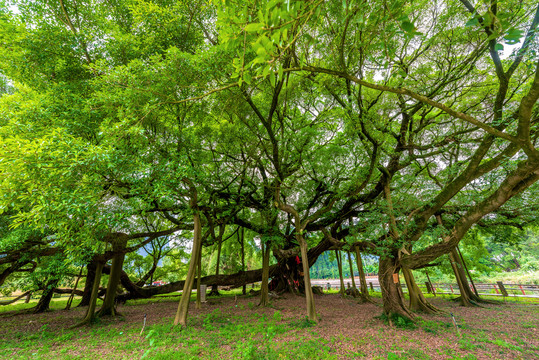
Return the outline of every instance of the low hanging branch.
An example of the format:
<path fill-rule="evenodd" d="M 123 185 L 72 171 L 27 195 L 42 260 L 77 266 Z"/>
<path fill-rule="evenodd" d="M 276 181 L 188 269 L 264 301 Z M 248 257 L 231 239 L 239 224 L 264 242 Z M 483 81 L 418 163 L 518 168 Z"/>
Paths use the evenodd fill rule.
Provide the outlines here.
<path fill-rule="evenodd" d="M 3 306 L 12 304 L 21 299 L 25 297 L 33 291 L 26 291 L 26 292 L 11 300 L 3 302 L 0 302 L 0 306 Z"/>

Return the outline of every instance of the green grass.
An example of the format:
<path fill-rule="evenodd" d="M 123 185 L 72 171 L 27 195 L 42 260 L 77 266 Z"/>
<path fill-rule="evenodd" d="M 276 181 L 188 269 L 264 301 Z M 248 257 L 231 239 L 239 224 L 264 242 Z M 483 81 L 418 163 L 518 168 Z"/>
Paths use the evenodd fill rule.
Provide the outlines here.
<path fill-rule="evenodd" d="M 95 359 L 97 353 L 103 350 L 103 346 L 115 354 L 115 358 L 182 359 L 210 358 L 273 359 L 288 358 L 288 354 L 294 353 L 294 359 L 337 359 L 327 340 L 312 332 L 309 338 L 299 337 L 291 341 L 282 342 L 278 340 L 279 336 L 312 326 L 308 321 L 283 321 L 278 310 L 270 317 L 253 312 L 247 319 L 224 314 L 220 309 L 216 309 L 205 316 L 190 317 L 187 328 L 182 329 L 172 326 L 171 319 L 166 319 L 160 323 L 149 326 L 145 329 L 143 336 L 139 336 L 141 328 L 130 325 L 120 330 L 99 324 L 89 329 L 62 330 L 58 333 L 51 332 L 48 325 L 43 325 L 36 333 L 14 333 L 0 343 L 0 357 L 12 358 L 55 359 L 71 359 L 76 354 L 77 358 Z"/>
<path fill-rule="evenodd" d="M 237 306 L 244 311 L 242 316 L 226 311 L 227 306 L 235 304 L 229 299 L 241 294 L 241 288 L 230 292 L 223 292 L 220 298 L 209 297 L 213 311 L 190 316 L 187 329 L 172 326 L 172 318 L 164 318 L 148 326 L 140 337 L 141 323 L 123 322 L 104 320 L 90 327 L 75 329 L 52 330 L 46 322 L 35 331 L 28 332 L 16 321 L 21 321 L 22 317 L 1 317 L 0 326 L 7 326 L 13 329 L 0 342 L 0 359 L 71 359 L 75 357 L 85 359 L 109 358 L 122 359 L 198 359 L 202 358 L 223 359 L 324 359 L 359 358 L 363 357 L 385 359 L 428 359 L 432 356 L 450 359 L 473 359 L 494 347 L 497 357 L 518 353 L 527 358 L 537 354 L 538 349 L 518 338 L 509 338 L 497 329 L 492 334 L 483 328 L 491 322 L 488 318 L 483 323 L 470 326 L 462 316 L 457 319 L 460 331 L 458 335 L 449 315 L 445 318 L 418 317 L 416 323 L 410 324 L 397 318 L 392 319 L 393 328 L 382 325 L 380 321 L 374 321 L 370 326 L 378 326 L 378 335 L 368 335 L 358 338 L 348 338 L 344 335 L 324 336 L 323 325 L 317 325 L 303 318 L 286 318 L 281 310 L 258 311 L 256 304 L 258 297 L 246 300 Z M 418 331 L 443 339 L 453 339 L 446 348 L 442 345 L 435 350 L 439 356 L 425 349 L 412 335 Z M 179 296 L 175 293 L 127 302 L 127 307 L 158 302 L 177 302 Z M 524 307 L 529 311 L 538 311 L 538 307 L 528 305 L 530 299 L 522 299 L 518 302 L 501 308 L 484 308 L 479 311 L 508 311 L 512 313 Z M 34 306 L 37 300 L 29 304 L 17 304 L 0 308 L 0 312 L 19 310 Z M 67 301 L 65 297 L 53 299 L 51 307 L 56 310 L 64 308 Z M 389 333 L 399 334 L 399 340 L 388 346 L 386 340 Z M 536 326 L 534 321 L 523 321 L 521 328 L 530 330 Z M 343 354 L 339 349 L 348 344 L 354 344 L 353 349 Z M 49 313 L 57 319 L 67 315 L 63 311 Z M 376 349 L 369 352 L 358 349 L 372 345 Z M 497 319 L 493 312 L 492 322 Z"/>

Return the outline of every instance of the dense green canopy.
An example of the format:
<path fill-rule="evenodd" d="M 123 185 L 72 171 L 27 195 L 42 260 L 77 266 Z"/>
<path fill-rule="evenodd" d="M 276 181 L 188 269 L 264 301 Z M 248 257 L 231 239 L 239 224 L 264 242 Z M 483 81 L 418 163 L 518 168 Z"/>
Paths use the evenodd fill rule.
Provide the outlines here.
<path fill-rule="evenodd" d="M 539 128 L 539 9 L 535 2 L 510 0 L 472 3 L 466 0 L 424 1 L 124 1 L 49 0 L 4 2 L 0 5 L 0 207 L 2 217 L 0 243 L 0 285 L 12 272 L 45 266 L 35 259 L 60 253 L 66 258 L 62 266 L 83 265 L 102 255 L 104 261 L 167 237 L 160 248 L 169 249 L 196 230 L 204 247 L 216 246 L 240 228 L 247 231 L 247 242 L 252 248 L 255 238 L 273 252 L 275 270 L 300 253 L 304 264 L 311 265 L 323 251 L 334 248 L 360 251 L 380 256 L 380 281 L 383 286 L 385 311 L 406 314 L 403 306 L 392 303 L 392 273 L 425 267 L 452 251 L 473 225 L 480 223 L 502 224 L 535 221 L 539 172 L 538 132 Z M 154 272 L 161 254 L 146 266 Z M 304 267 L 305 292 L 311 289 Z M 126 236 L 126 245 L 118 247 L 120 236 Z"/>

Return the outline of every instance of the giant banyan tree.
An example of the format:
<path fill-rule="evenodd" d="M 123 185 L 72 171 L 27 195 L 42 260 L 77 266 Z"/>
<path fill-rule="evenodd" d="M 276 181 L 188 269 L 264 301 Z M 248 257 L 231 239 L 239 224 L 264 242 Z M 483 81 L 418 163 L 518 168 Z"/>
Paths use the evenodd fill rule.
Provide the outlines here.
<path fill-rule="evenodd" d="M 186 293 L 200 285 L 239 287 L 261 280 L 260 305 L 268 304 L 270 290 L 305 296 L 308 319 L 318 321 L 309 270 L 323 252 L 333 250 L 354 254 L 362 275 L 361 254 L 378 255 L 384 314 L 413 318 L 416 311 L 435 312 L 415 283 L 413 270 L 436 265 L 441 257 L 450 256 L 460 286 L 469 289 L 456 248 L 469 229 L 486 219 L 502 223 L 517 208 L 533 208 L 539 174 L 538 132 L 539 128 L 539 8 L 535 1 L 273 1 L 177 2 L 55 1 L 14 1 L 13 6 L 0 8 L 0 285 L 27 276 L 33 290 L 44 290 L 35 312 L 47 310 L 53 291 L 82 295 L 81 306 L 89 306 L 81 325 L 98 316 L 115 316 L 115 303 L 180 290 Z M 184 278 L 161 287 L 144 286 L 159 270 L 160 261 L 172 255 L 166 251 L 184 242 Z M 125 271 L 125 258 L 151 246 L 153 261 L 148 272 L 135 279 Z M 241 247 L 242 269 L 237 273 L 220 274 L 221 247 L 232 242 Z M 248 241 L 257 242 L 262 254 L 261 268 L 246 270 L 244 249 Z M 214 274 L 201 276 L 203 250 L 218 248 Z M 174 324 L 184 326 L 188 315 L 189 297 L 182 296 Z M 61 280 L 77 274 L 86 279 L 84 287 L 60 288 Z M 463 290 L 460 303 L 471 306 L 482 299 Z M 362 301 L 370 301 L 363 275 L 358 286 Z M 404 301 L 400 282 L 406 282 L 411 302 Z M 101 275 L 108 275 L 107 286 L 101 287 Z M 96 298 L 103 298 L 102 308 L 96 309 Z"/>

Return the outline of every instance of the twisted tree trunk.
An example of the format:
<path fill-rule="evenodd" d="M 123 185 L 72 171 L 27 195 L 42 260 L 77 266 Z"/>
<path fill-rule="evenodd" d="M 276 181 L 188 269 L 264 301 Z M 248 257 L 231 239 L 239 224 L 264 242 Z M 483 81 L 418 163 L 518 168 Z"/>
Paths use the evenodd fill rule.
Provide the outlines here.
<path fill-rule="evenodd" d="M 407 285 L 409 297 L 410 298 L 409 307 L 410 310 L 415 311 L 427 313 L 432 313 L 439 312 L 439 310 L 427 301 L 427 300 L 417 285 L 415 279 L 411 270 L 402 266 L 402 271 Z"/>
<path fill-rule="evenodd" d="M 387 255 L 385 258 L 381 258 L 379 264 L 379 281 L 382 293 L 383 307 L 383 312 L 387 317 L 390 322 L 396 317 L 400 316 L 406 318 L 411 319 L 414 317 L 405 305 L 403 299 L 398 278 L 398 269 L 395 258 Z"/>

